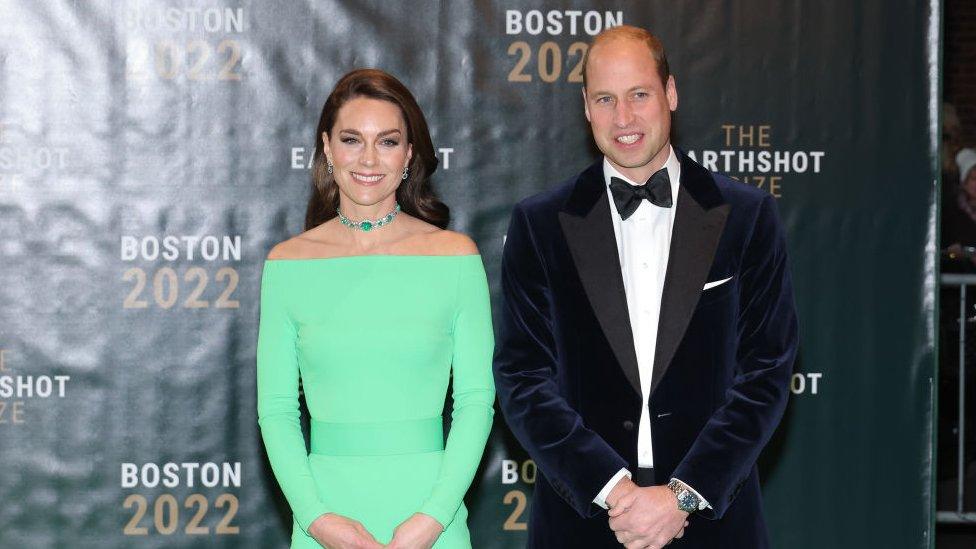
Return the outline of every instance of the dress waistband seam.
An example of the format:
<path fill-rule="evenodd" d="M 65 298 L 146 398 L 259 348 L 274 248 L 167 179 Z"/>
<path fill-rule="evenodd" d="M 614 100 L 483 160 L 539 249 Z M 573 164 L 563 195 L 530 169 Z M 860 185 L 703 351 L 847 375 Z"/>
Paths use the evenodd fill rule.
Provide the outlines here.
<path fill-rule="evenodd" d="M 443 451 L 444 445 L 443 416 L 432 416 L 427 418 L 373 422 L 327 422 L 313 419 L 310 426 L 311 454 L 343 456 L 389 455 Z"/>

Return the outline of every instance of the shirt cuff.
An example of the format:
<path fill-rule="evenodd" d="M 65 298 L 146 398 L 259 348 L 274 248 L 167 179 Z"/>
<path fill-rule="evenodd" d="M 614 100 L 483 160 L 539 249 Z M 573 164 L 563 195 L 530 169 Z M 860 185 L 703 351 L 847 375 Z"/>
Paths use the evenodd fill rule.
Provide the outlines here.
<path fill-rule="evenodd" d="M 625 476 L 629 478 L 633 478 L 631 472 L 625 468 L 621 468 L 604 486 L 593 500 L 593 503 L 604 509 L 609 509 L 606 500 L 610 493 L 617 483 Z"/>
<path fill-rule="evenodd" d="M 670 480 L 674 480 L 680 483 L 697 497 L 700 501 L 699 510 L 707 508 L 711 508 L 711 506 L 704 497 L 703 497 L 692 487 L 683 481 L 677 478 L 673 478 Z"/>

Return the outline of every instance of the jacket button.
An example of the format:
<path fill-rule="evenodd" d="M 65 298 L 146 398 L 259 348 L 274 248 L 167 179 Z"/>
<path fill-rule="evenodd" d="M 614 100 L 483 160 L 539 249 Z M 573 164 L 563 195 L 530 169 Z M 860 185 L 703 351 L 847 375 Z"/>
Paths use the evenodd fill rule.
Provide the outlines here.
<path fill-rule="evenodd" d="M 630 420 L 624 420 L 622 424 L 623 428 L 628 431 L 632 431 L 634 428 L 634 422 Z"/>

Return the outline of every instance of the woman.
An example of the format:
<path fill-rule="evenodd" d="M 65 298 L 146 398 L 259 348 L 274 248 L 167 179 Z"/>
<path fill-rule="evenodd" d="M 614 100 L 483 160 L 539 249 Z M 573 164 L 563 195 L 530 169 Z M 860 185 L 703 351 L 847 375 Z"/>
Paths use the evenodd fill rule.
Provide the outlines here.
<path fill-rule="evenodd" d="M 274 247 L 264 265 L 257 358 L 259 422 L 272 469 L 295 516 L 291 547 L 324 547 L 469 548 L 470 544 L 463 499 L 481 458 L 492 421 L 494 392 L 490 365 L 493 341 L 486 277 L 479 253 L 469 237 L 446 230 L 449 209 L 434 196 L 428 180 L 437 163 L 424 115 L 408 90 L 395 78 L 379 70 L 356 70 L 343 77 L 324 104 L 316 134 L 312 194 L 307 211 L 305 232 Z M 307 455 L 298 412 L 299 376 L 310 413 L 311 453 Z M 450 432 L 445 445 L 441 415 L 452 370 L 454 402 Z"/>

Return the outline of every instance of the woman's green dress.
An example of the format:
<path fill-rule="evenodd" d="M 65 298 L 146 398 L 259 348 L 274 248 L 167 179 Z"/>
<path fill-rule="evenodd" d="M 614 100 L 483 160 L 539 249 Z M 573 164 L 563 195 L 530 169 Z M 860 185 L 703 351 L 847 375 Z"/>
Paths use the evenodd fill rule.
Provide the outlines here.
<path fill-rule="evenodd" d="M 266 260 L 262 277 L 260 322 L 257 352 L 258 412 L 260 428 L 272 469 L 294 515 L 291 548 L 320 547 L 306 532 L 316 518 L 329 511 L 361 522 L 380 543 L 390 542 L 395 527 L 416 512 L 428 514 L 446 528 L 433 547 L 440 549 L 471 548 L 463 499 L 481 458 L 492 422 L 494 391 L 491 369 L 493 338 L 486 274 L 479 255 L 369 255 L 331 258 Z M 299 424 L 299 378 L 310 414 L 310 454 Z M 449 436 L 444 444 L 442 411 L 453 370 L 453 411 Z"/>

